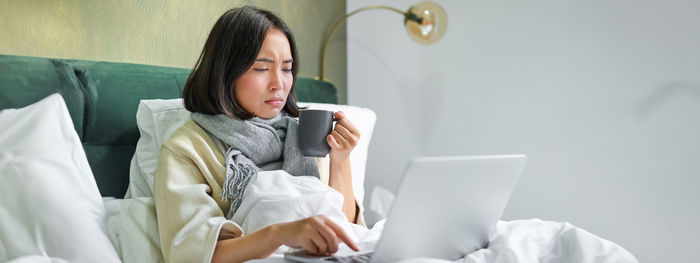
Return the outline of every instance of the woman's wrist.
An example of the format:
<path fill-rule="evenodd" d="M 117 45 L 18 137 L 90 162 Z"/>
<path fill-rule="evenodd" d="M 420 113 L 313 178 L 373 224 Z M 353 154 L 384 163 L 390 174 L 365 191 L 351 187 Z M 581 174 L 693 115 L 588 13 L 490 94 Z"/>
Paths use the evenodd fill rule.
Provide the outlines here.
<path fill-rule="evenodd" d="M 241 237 L 217 241 L 213 256 L 212 257 L 212 262 L 242 262 L 255 259 L 260 259 L 268 257 L 283 244 L 281 236 L 281 228 L 277 224 L 259 230 Z"/>
<path fill-rule="evenodd" d="M 274 224 L 267 227 L 262 230 L 265 231 L 266 240 L 275 247 L 279 248 L 278 247 L 284 244 L 282 236 L 282 230 L 283 226 L 281 226 L 285 223 L 277 223 L 279 224 Z"/>
<path fill-rule="evenodd" d="M 350 159 L 349 154 L 348 156 L 337 158 L 339 157 L 334 158 L 333 156 L 330 157 L 329 164 L 338 165 L 345 165 L 350 166 Z"/>
<path fill-rule="evenodd" d="M 329 163 L 329 174 L 331 181 L 334 181 L 334 184 L 331 184 L 331 186 L 338 183 L 338 180 L 345 182 L 351 182 L 352 174 L 351 163 L 349 157 L 344 159 L 331 159 Z"/>

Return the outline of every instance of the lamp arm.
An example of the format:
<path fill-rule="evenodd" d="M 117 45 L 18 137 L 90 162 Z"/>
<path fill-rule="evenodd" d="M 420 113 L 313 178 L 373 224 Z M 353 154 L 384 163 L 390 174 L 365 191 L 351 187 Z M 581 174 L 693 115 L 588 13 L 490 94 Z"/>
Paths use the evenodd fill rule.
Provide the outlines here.
<path fill-rule="evenodd" d="M 321 54 L 321 64 L 320 75 L 319 79 L 325 82 L 325 68 L 326 62 L 325 57 L 326 53 L 329 43 L 331 37 L 342 23 L 346 21 L 349 17 L 357 13 L 368 10 L 373 9 L 384 9 L 396 12 L 401 14 L 405 16 L 405 17 L 409 15 L 407 13 L 395 8 L 387 6 L 368 6 L 356 10 L 343 16 L 332 28 L 328 35 L 327 34 L 323 42 L 323 46 Z"/>

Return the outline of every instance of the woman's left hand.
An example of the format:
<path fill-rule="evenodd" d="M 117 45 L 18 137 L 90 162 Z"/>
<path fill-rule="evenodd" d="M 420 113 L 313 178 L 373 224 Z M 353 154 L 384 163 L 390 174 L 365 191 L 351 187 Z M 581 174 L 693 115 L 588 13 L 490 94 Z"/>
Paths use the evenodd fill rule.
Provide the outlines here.
<path fill-rule="evenodd" d="M 334 115 L 338 120 L 332 132 L 328 135 L 326 139 L 331 148 L 329 155 L 331 161 L 338 160 L 336 161 L 348 160 L 350 153 L 359 142 L 360 134 L 359 130 L 347 119 L 342 111 L 334 112 Z"/>

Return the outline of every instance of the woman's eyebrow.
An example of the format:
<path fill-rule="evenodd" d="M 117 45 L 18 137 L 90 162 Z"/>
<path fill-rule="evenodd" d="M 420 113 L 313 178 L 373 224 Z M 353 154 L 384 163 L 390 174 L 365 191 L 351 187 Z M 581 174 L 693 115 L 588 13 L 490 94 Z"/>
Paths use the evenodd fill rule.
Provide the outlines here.
<path fill-rule="evenodd" d="M 259 58 L 254 61 L 259 62 L 264 62 L 273 63 L 275 62 L 271 59 L 267 58 Z"/>
<path fill-rule="evenodd" d="M 267 58 L 259 58 L 254 61 L 259 62 L 263 62 L 270 63 L 274 63 L 274 60 Z M 293 61 L 292 59 L 288 59 L 288 60 L 283 61 L 283 63 L 292 63 Z"/>

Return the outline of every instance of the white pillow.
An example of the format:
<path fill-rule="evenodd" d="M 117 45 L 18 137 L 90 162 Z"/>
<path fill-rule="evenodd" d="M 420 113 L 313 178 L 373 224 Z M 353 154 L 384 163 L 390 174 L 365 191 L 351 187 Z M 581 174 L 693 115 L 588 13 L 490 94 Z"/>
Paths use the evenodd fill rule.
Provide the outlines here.
<path fill-rule="evenodd" d="M 161 146 L 175 131 L 191 119 L 190 112 L 185 109 L 182 99 L 173 99 L 163 100 L 160 99 L 156 100 L 141 100 L 137 112 L 136 117 L 137 125 L 141 135 L 137 143 L 134 155 L 131 162 L 130 171 L 130 182 L 126 193 L 125 198 L 138 197 L 153 197 L 153 190 L 154 174 L 156 170 Z"/>
<path fill-rule="evenodd" d="M 144 196 L 153 196 L 153 178 L 157 165 L 160 148 L 165 141 L 180 127 L 190 120 L 190 114 L 184 107 L 182 99 L 170 99 L 168 100 L 142 100 L 137 111 L 137 124 L 141 133 L 131 165 L 130 182 L 125 198 Z M 361 133 L 361 138 L 356 147 L 350 154 L 353 176 L 353 189 L 357 200 L 361 205 L 364 197 L 364 182 L 367 153 L 376 118 L 375 114 L 371 109 L 345 105 L 314 103 L 299 103 L 299 107 L 307 107 L 311 109 L 321 109 L 337 111 L 343 111 L 349 119 L 357 126 Z"/>
<path fill-rule="evenodd" d="M 34 104 L 20 109 L 7 109 L 0 112 L 0 127 L 5 127 L 0 136 L 0 216 L 0 261 L 4 262 L 33 255 L 62 259 L 69 262 L 120 262 L 118 255 L 106 235 L 103 223 L 105 212 L 101 197 L 80 141 L 62 97 L 56 93 Z"/>

